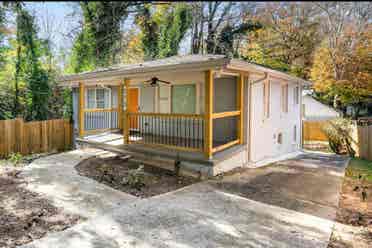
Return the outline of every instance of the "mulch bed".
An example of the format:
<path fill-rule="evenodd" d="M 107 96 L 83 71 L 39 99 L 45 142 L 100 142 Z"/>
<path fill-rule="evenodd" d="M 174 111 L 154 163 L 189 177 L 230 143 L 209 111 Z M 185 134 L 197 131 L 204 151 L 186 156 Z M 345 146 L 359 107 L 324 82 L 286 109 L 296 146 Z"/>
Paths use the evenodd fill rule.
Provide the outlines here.
<path fill-rule="evenodd" d="M 23 187 L 25 183 L 23 179 L 19 177 L 20 170 L 12 170 L 4 171 L 0 170 L 0 247 L 11 248 L 22 245 L 43 237 L 48 233 L 53 232 L 61 231 L 68 228 L 82 220 L 79 216 L 64 214 L 60 209 L 55 207 L 47 200 L 42 198 L 37 194 L 27 190 Z"/>
<path fill-rule="evenodd" d="M 113 188 L 141 198 L 146 198 L 176 190 L 194 183 L 198 182 L 198 180 L 194 178 L 174 175 L 174 172 L 156 167 L 144 165 L 144 174 L 142 187 L 136 188 L 129 185 L 126 181 L 130 171 L 138 168 L 140 164 L 122 159 L 118 157 L 102 158 L 97 158 L 91 158 L 82 162 L 75 167 L 79 174 L 79 175 L 88 177 Z"/>

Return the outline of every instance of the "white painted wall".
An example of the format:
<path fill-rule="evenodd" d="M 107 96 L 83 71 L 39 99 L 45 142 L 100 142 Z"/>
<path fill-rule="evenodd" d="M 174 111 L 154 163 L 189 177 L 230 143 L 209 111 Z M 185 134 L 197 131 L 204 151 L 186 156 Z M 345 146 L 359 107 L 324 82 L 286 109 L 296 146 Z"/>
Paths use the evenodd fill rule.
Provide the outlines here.
<path fill-rule="evenodd" d="M 301 103 L 295 104 L 294 99 L 294 88 L 299 85 L 293 83 L 289 83 L 288 96 L 288 113 L 283 113 L 281 105 L 281 81 L 273 79 L 271 81 L 270 104 L 270 118 L 264 118 L 263 84 L 262 82 L 252 85 L 252 117 L 251 144 L 251 162 L 255 163 L 262 160 L 269 159 L 295 152 L 299 150 L 301 141 L 300 142 L 301 118 L 300 109 Z M 283 140 L 282 144 L 279 144 L 277 138 L 279 133 L 282 133 Z M 295 124 L 297 130 L 295 136 L 294 131 Z M 258 78 L 252 77 L 252 80 L 257 80 Z"/>
<path fill-rule="evenodd" d="M 312 97 L 308 95 L 304 95 L 302 99 L 303 100 L 304 110 L 304 119 L 307 120 L 327 120 L 336 118 L 340 116 L 340 114 L 332 108 L 316 100 Z"/>

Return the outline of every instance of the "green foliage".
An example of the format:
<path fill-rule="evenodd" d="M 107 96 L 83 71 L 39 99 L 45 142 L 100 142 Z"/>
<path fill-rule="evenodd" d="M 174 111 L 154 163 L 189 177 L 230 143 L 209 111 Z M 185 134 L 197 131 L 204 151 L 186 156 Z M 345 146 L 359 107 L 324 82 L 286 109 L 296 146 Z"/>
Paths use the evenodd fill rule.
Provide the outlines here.
<path fill-rule="evenodd" d="M 128 175 L 125 179 L 124 177 L 122 182 L 124 185 L 128 185 L 131 187 L 139 190 L 140 189 L 145 185 L 144 180 L 145 182 L 145 176 L 144 167 L 145 166 L 141 165 L 136 169 L 132 169 L 128 171 Z"/>
<path fill-rule="evenodd" d="M 184 37 L 191 24 L 192 19 L 190 6 L 184 3 L 175 3 L 164 6 L 155 7 L 149 4 L 144 5 L 136 17 L 136 21 L 140 28 L 142 33 L 141 40 L 142 42 L 145 59 L 149 59 L 162 58 L 172 56 L 178 53 L 180 43 Z"/>
<path fill-rule="evenodd" d="M 357 179 L 361 176 L 362 177 L 366 180 L 370 182 L 372 182 L 372 161 L 362 159 L 358 158 L 352 158 L 346 170 L 345 175 L 350 178 L 355 179 Z"/>
<path fill-rule="evenodd" d="M 367 191 L 368 187 L 366 186 L 367 182 L 370 183 L 372 182 L 372 161 L 370 161 L 358 158 L 352 158 L 345 172 L 345 176 L 349 178 L 358 182 L 358 184 L 354 189 L 354 191 L 359 191 L 361 195 L 362 200 L 364 201 L 368 198 Z"/>
<path fill-rule="evenodd" d="M 118 2 L 81 2 L 80 5 L 83 15 L 84 22 L 81 33 L 77 36 L 73 46 L 70 62 L 67 72 L 75 73 L 94 69 L 97 67 L 105 67 L 116 63 L 120 60 L 116 54 L 120 54 L 121 34 L 121 23 L 127 18 L 130 8 L 138 5 L 141 3 L 128 1 L 120 1 Z"/>
<path fill-rule="evenodd" d="M 179 45 L 191 24 L 192 17 L 191 16 L 191 11 L 188 5 L 181 3 L 173 5 L 168 9 L 162 15 L 159 21 L 159 27 L 160 35 L 158 44 L 159 48 L 158 50 L 159 52 L 158 57 L 162 58 L 172 56 L 177 54 L 179 49 Z"/>
<path fill-rule="evenodd" d="M 23 156 L 19 153 L 11 153 L 8 158 L 8 160 L 16 166 L 17 165 L 23 160 Z"/>
<path fill-rule="evenodd" d="M 72 50 L 72 54 L 71 54 L 69 66 L 67 67 L 66 72 L 71 73 L 77 73 L 91 70 L 95 69 L 97 63 L 97 59 L 95 56 L 96 47 L 95 49 L 95 43 L 92 32 L 90 31 L 89 27 L 85 27 L 75 40 Z"/>
<path fill-rule="evenodd" d="M 16 19 L 17 27 L 17 33 L 16 37 L 17 43 L 17 52 L 15 73 L 16 87 L 18 90 L 18 82 L 20 79 L 24 81 L 26 85 L 26 92 L 25 96 L 26 100 L 26 107 L 25 120 L 45 120 L 48 116 L 48 105 L 47 105 L 50 94 L 49 77 L 48 73 L 43 69 L 40 61 L 42 54 L 42 46 L 39 38 L 38 40 L 34 17 L 27 12 L 22 6 L 18 5 L 15 9 L 17 15 Z"/>
<path fill-rule="evenodd" d="M 353 129 L 351 120 L 340 118 L 332 120 L 328 122 L 330 123 L 322 128 L 324 132 L 328 138 L 330 147 L 335 154 L 340 154 L 344 151 L 346 150 L 347 154 L 352 157 L 356 156 L 355 155 L 355 151 L 352 147 L 352 143 L 353 141 L 351 135 Z"/>

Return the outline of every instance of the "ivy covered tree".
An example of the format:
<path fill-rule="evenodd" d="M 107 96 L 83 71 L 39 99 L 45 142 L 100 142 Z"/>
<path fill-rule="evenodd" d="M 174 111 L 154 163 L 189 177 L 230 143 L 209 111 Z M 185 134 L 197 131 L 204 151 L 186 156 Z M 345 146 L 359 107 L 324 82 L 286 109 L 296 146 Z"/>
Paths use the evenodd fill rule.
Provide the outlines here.
<path fill-rule="evenodd" d="M 22 81 L 25 83 L 25 110 L 24 117 L 28 120 L 45 120 L 48 116 L 48 102 L 50 95 L 49 76 L 46 70 L 42 67 L 41 60 L 43 48 L 42 50 L 41 40 L 37 36 L 37 29 L 36 29 L 34 17 L 25 10 L 21 3 L 17 3 L 14 8 L 14 11 L 16 15 L 16 29 L 17 27 L 16 37 L 17 49 L 16 47 L 15 73 L 14 77 L 15 81 L 15 115 L 19 115 L 19 82 Z"/>
<path fill-rule="evenodd" d="M 91 2 L 85 1 L 80 3 L 83 20 L 82 29 L 76 38 L 73 46 L 70 64 L 68 71 L 75 73 L 93 69 L 97 67 L 105 67 L 120 62 L 120 58 L 117 56 L 121 54 L 122 47 L 121 46 L 121 25 L 126 19 L 133 8 L 142 4 L 136 1 L 102 2 Z"/>
<path fill-rule="evenodd" d="M 172 3 L 174 4 L 169 4 L 157 6 L 150 4 L 145 4 L 136 16 L 136 21 L 142 31 L 141 38 L 145 59 L 151 59 L 169 57 L 177 54 L 179 49 L 180 44 L 191 24 L 192 19 L 190 6 L 185 3 Z"/>

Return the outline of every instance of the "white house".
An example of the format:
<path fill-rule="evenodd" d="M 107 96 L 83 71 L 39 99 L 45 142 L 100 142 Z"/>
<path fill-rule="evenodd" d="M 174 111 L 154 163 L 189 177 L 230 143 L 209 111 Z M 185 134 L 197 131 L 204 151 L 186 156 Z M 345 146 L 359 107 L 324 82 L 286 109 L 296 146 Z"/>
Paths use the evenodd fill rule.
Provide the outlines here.
<path fill-rule="evenodd" d="M 221 55 L 186 55 L 128 65 L 124 65 L 101 69 L 95 71 L 63 76 L 59 80 L 60 84 L 73 89 L 73 98 L 75 127 L 80 137 L 105 130 L 121 130 L 124 142 L 122 149 L 147 159 L 147 161 L 159 158 L 178 164 L 180 168 L 188 169 L 211 175 L 242 166 L 256 166 L 297 154 L 301 145 L 301 90 L 303 85 L 310 82 L 287 74 L 240 60 L 227 58 Z"/>
<path fill-rule="evenodd" d="M 340 117 L 340 113 L 331 107 L 320 102 L 315 99 L 310 95 L 307 93 L 305 91 L 302 97 L 303 111 L 303 119 L 306 120 L 313 121 L 328 120 Z"/>

